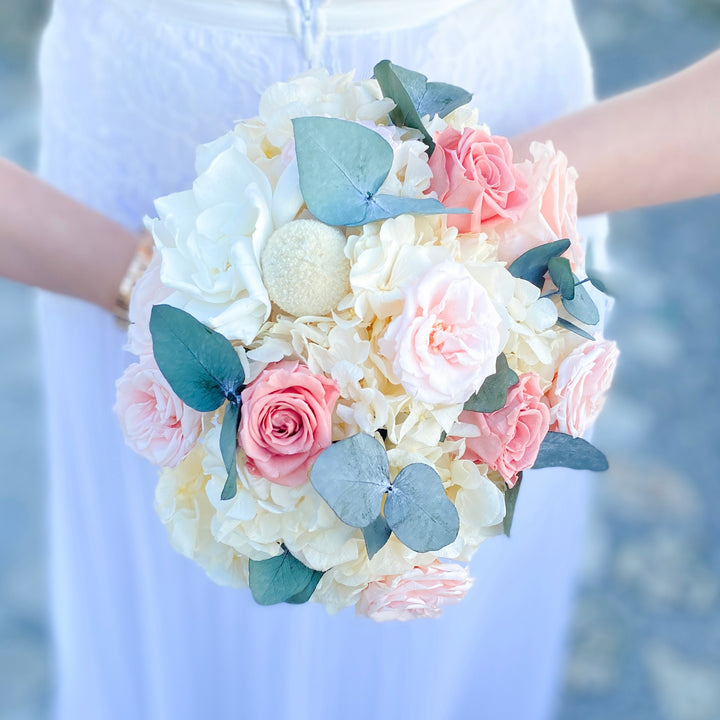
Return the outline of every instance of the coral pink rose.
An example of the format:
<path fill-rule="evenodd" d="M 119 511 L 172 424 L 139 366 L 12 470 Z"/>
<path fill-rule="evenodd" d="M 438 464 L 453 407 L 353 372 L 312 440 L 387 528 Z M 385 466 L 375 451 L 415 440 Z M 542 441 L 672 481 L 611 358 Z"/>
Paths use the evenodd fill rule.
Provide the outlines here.
<path fill-rule="evenodd" d="M 586 341 L 574 350 L 560 365 L 553 386 L 548 395 L 551 405 L 552 429 L 575 436 L 580 436 L 591 426 L 599 414 L 604 404 L 606 392 L 611 385 L 615 370 L 619 353 L 616 343 L 604 340 Z"/>
<path fill-rule="evenodd" d="M 137 453 L 156 465 L 167 467 L 175 467 L 193 447 L 202 429 L 202 414 L 189 407 L 174 394 L 151 356 L 146 356 L 141 362 L 130 365 L 116 384 L 117 396 L 115 408 L 127 445 Z"/>
<path fill-rule="evenodd" d="M 436 147 L 428 163 L 433 174 L 430 190 L 436 192 L 439 200 L 448 207 L 465 207 L 473 212 L 469 215 L 447 215 L 447 223 L 462 232 L 477 232 L 507 219 L 514 221 L 518 219 L 527 205 L 527 180 L 521 167 L 513 164 L 511 146 L 506 138 L 490 135 L 482 129 L 467 128 L 461 133 L 453 128 L 449 127 L 435 135 Z"/>
<path fill-rule="evenodd" d="M 465 458 L 482 463 L 499 472 L 510 488 L 516 483 L 517 473 L 534 465 L 541 444 L 550 427 L 550 411 L 544 403 L 539 376 L 533 372 L 521 375 L 519 382 L 509 390 L 505 407 L 493 413 L 483 413 L 464 411 L 459 415 L 459 422 L 477 427 L 477 434 L 466 438 Z"/>
<path fill-rule="evenodd" d="M 487 292 L 469 273 L 463 265 L 447 260 L 428 270 L 414 285 L 403 290 L 404 304 L 402 313 L 392 321 L 379 341 L 379 351 L 392 362 L 393 371 L 407 392 L 422 402 L 449 404 L 462 403 L 470 397 L 495 370 L 496 359 L 504 343 L 502 321 Z"/>
<path fill-rule="evenodd" d="M 568 165 L 567 157 L 561 152 L 555 150 L 552 143 L 532 143 L 531 152 L 533 159 L 529 193 L 530 199 L 528 207 L 519 223 L 503 229 L 498 247 L 499 260 L 510 263 L 526 251 L 545 243 L 567 238 L 571 240 L 571 246 L 565 254 L 569 259 L 574 270 L 578 271 L 584 267 L 585 253 L 583 241 L 577 230 L 577 194 L 576 189 L 577 171 Z"/>
<path fill-rule="evenodd" d="M 284 361 L 270 365 L 250 384 L 241 392 L 242 407 L 238 441 L 246 454 L 248 471 L 281 485 L 296 486 L 306 481 L 309 467 L 315 459 L 332 441 L 331 415 L 339 396 L 339 389 L 334 381 L 322 375 L 315 375 L 305 366 L 293 361 Z"/>
<path fill-rule="evenodd" d="M 436 617 L 441 614 L 443 606 L 460 602 L 464 597 L 473 583 L 467 568 L 457 564 L 436 562 L 424 567 L 415 567 L 401 575 L 385 577 L 369 584 L 361 594 L 357 604 L 357 612 L 377 621 L 399 620 L 403 621 L 426 617 Z"/>

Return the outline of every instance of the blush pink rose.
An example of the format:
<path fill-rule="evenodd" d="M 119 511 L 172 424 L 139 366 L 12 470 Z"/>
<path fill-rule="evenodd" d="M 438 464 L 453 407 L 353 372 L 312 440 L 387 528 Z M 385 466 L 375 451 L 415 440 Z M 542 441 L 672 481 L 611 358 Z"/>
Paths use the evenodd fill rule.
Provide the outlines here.
<path fill-rule="evenodd" d="M 296 486 L 306 481 L 309 467 L 320 453 L 332 443 L 331 417 L 339 395 L 339 388 L 334 381 L 322 375 L 315 375 L 305 366 L 293 361 L 284 361 L 267 366 L 241 393 L 242 403 L 239 442 L 247 456 L 247 467 L 250 472 L 280 485 Z"/>
<path fill-rule="evenodd" d="M 605 394 L 611 385 L 619 355 L 616 343 L 604 340 L 586 341 L 570 353 L 560 365 L 554 383 L 548 395 L 551 407 L 552 429 L 575 436 L 580 436 L 592 425 L 598 416 L 605 402 Z"/>
<path fill-rule="evenodd" d="M 507 139 L 500 136 L 492 136 L 481 129 L 466 128 L 462 134 L 453 128 L 449 127 L 434 136 L 436 147 L 430 158 L 429 165 L 433 175 L 429 190 L 436 192 L 439 200 L 448 207 L 463 207 L 473 211 L 468 215 L 447 215 L 447 223 L 462 232 L 478 232 L 506 219 L 516 221 L 525 209 L 528 201 L 526 177 L 521 166 L 513 164 L 512 149 Z"/>
<path fill-rule="evenodd" d="M 357 612 L 379 622 L 391 620 L 405 621 L 425 617 L 436 617 L 440 615 L 444 606 L 460 602 L 464 597 L 473 583 L 467 568 L 457 564 L 436 562 L 424 567 L 414 567 L 402 575 L 388 576 L 370 583 L 361 594 L 357 606 Z"/>
<path fill-rule="evenodd" d="M 422 402 L 448 404 L 462 403 L 470 397 L 495 370 L 496 359 L 502 348 L 502 321 L 486 290 L 474 279 L 462 264 L 446 261 L 428 270 L 415 284 L 403 290 L 404 304 L 402 313 L 391 321 L 379 343 L 379 351 L 391 361 L 393 371 L 407 392 Z"/>
<path fill-rule="evenodd" d="M 134 451 L 154 464 L 165 467 L 175 467 L 193 447 L 202 429 L 202 414 L 189 407 L 174 394 L 151 356 L 146 356 L 140 362 L 130 365 L 116 384 L 117 397 L 114 409 L 118 417 L 127 445 Z"/>
<path fill-rule="evenodd" d="M 519 382 L 509 390 L 505 407 L 493 413 L 483 413 L 464 411 L 459 415 L 459 422 L 477 427 L 477 434 L 466 438 L 466 449 L 464 458 L 487 465 L 501 474 L 509 487 L 514 486 L 519 472 L 531 467 L 535 462 L 541 444 L 550 427 L 550 412 L 543 399 L 539 376 L 533 372 L 521 375 Z"/>
<path fill-rule="evenodd" d="M 561 152 L 555 150 L 552 143 L 532 143 L 531 152 L 533 159 L 529 190 L 530 199 L 528 207 L 521 220 L 515 225 L 502 228 L 498 245 L 498 258 L 509 264 L 526 251 L 543 244 L 561 239 L 570 239 L 571 245 L 565 255 L 570 260 L 573 270 L 578 271 L 584 267 L 585 259 L 584 243 L 577 229 L 577 198 L 576 183 L 578 175 L 574 167 L 569 167 L 567 157 Z"/>
<path fill-rule="evenodd" d="M 152 259 L 147 269 L 137 282 L 133 290 L 129 305 L 129 321 L 127 350 L 140 357 L 152 354 L 152 340 L 149 329 L 150 317 L 153 305 L 161 304 L 172 294 L 171 290 L 162 284 L 160 276 L 161 266 L 160 254 L 155 250 Z"/>

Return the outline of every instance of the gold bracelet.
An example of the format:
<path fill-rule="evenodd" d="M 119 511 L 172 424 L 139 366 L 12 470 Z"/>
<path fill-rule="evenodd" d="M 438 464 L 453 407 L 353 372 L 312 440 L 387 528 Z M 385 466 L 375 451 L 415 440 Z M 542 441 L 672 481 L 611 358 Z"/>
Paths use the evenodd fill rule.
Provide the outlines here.
<path fill-rule="evenodd" d="M 145 237 L 139 246 L 128 267 L 119 287 L 117 296 L 113 310 L 114 315 L 120 324 L 127 327 L 129 320 L 129 310 L 131 295 L 136 284 L 148 267 L 152 259 L 153 253 L 153 247 L 152 238 Z"/>

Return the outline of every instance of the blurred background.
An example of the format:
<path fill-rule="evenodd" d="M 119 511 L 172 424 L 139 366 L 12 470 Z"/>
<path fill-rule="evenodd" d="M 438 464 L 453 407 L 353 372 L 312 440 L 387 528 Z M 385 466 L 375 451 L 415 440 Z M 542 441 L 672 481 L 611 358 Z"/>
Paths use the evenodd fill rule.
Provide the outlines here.
<path fill-rule="evenodd" d="M 620 213 L 612 218 L 609 248 L 615 272 L 607 279 L 616 293 L 616 307 L 606 335 L 619 341 L 623 358 L 595 440 L 609 454 L 611 470 L 598 478 L 593 517 L 585 544 L 583 569 L 558 720 L 605 720 L 609 717 L 638 720 L 718 720 L 720 716 L 720 429 L 720 384 L 711 380 L 720 349 L 717 309 L 720 305 L 720 197 L 644 211 Z M 0 281 L 0 579 L 0 720 L 43 720 L 47 718 L 53 678 L 46 596 L 43 425 L 32 290 Z M 577 11 L 595 61 L 598 93 L 602 98 L 669 74 L 720 46 L 720 0 L 576 0 Z M 48 12 L 48 0 L 0 0 L 0 154 L 32 169 L 36 159 L 38 102 L 35 63 L 38 39 Z"/>

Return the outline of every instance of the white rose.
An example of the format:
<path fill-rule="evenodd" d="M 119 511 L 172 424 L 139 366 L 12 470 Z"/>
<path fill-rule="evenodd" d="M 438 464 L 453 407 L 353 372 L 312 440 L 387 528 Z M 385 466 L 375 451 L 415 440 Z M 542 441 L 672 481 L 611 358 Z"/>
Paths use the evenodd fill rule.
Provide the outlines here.
<path fill-rule="evenodd" d="M 199 152 L 198 167 L 203 169 L 190 190 L 159 198 L 155 203 L 159 218 L 149 224 L 162 257 L 161 279 L 164 284 L 175 291 L 167 301 L 187 311 L 199 320 L 217 329 L 229 338 L 251 343 L 270 312 L 270 302 L 261 278 L 259 258 L 265 242 L 273 229 L 271 212 L 272 191 L 266 176 L 246 157 L 241 139 L 224 135 L 213 148 L 206 147 Z"/>

